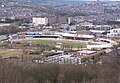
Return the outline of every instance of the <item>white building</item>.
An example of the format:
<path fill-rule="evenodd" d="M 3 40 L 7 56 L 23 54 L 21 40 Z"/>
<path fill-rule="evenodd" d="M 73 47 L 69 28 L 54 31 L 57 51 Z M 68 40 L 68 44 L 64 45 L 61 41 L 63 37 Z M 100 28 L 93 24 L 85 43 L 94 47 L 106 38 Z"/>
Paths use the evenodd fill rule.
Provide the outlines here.
<path fill-rule="evenodd" d="M 48 18 L 44 17 L 33 17 L 33 24 L 36 25 L 47 25 L 48 23 Z"/>
<path fill-rule="evenodd" d="M 111 29 L 112 27 L 109 25 L 94 25 L 94 27 L 91 27 L 90 30 L 91 32 L 96 33 L 102 33 Z"/>
<path fill-rule="evenodd" d="M 0 27 L 4 27 L 5 26 L 6 27 L 12 25 L 9 23 L 0 23 Z"/>
<path fill-rule="evenodd" d="M 68 20 L 68 24 L 71 24 L 73 22 L 73 18 L 71 17 L 69 17 Z"/>
<path fill-rule="evenodd" d="M 120 36 L 120 28 L 115 28 L 117 29 L 111 29 L 109 33 L 106 35 L 111 36 Z"/>

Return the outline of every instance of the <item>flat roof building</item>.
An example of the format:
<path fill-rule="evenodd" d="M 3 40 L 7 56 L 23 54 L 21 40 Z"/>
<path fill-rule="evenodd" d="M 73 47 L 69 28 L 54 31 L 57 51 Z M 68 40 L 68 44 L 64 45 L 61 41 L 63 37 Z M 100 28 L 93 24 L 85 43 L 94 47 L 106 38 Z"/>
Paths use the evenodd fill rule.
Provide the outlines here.
<path fill-rule="evenodd" d="M 33 24 L 36 25 L 47 25 L 48 23 L 48 18 L 44 17 L 33 17 Z"/>
<path fill-rule="evenodd" d="M 120 36 L 120 28 L 114 28 L 116 29 L 111 29 L 109 33 L 106 35 L 111 36 Z"/>

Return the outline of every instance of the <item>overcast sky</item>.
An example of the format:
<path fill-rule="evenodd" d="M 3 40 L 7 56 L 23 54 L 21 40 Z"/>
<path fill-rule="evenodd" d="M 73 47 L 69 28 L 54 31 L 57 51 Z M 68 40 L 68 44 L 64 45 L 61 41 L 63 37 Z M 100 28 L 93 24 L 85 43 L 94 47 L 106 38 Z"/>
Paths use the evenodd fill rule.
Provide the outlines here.
<path fill-rule="evenodd" d="M 120 0 L 99 0 L 102 1 L 120 1 Z M 95 0 L 82 0 L 85 1 L 97 1 Z M 78 0 L 79 1 L 81 0 Z M 77 1 L 77 0 L 76 0 L 76 1 Z"/>

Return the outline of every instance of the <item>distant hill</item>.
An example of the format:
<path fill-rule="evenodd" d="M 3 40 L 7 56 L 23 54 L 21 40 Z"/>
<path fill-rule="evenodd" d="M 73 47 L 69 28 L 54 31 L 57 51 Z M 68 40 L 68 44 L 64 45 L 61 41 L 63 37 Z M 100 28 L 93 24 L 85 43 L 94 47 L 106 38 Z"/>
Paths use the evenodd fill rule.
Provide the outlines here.
<path fill-rule="evenodd" d="M 72 0 L 19 0 L 17 1 L 21 2 L 19 1 L 24 2 L 37 3 L 43 4 L 51 6 L 56 6 L 70 4 L 74 4 L 85 3 L 85 1 L 81 1 L 81 0 L 80 1 Z"/>

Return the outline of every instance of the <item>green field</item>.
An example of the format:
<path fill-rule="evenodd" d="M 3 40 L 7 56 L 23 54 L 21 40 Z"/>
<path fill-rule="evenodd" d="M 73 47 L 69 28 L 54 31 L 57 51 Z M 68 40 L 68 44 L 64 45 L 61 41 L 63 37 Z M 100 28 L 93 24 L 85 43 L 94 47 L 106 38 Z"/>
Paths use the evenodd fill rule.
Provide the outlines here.
<path fill-rule="evenodd" d="M 48 45 L 55 46 L 56 44 L 56 42 L 51 40 L 32 40 L 32 44 L 39 44 Z"/>
<path fill-rule="evenodd" d="M 79 48 L 77 47 L 82 48 L 86 48 L 86 45 L 82 43 L 76 42 L 71 42 L 65 41 L 67 42 L 61 41 L 60 41 L 62 44 L 62 46 L 69 46 L 75 48 Z M 59 41 L 49 40 L 32 40 L 32 44 L 41 44 L 45 45 L 56 46 L 56 43 Z"/>
<path fill-rule="evenodd" d="M 16 51 L 10 51 L 12 52 L 8 52 L 0 53 L 0 56 L 14 56 L 18 55 L 18 52 Z"/>
<path fill-rule="evenodd" d="M 86 48 L 86 45 L 84 44 L 82 44 L 78 42 L 64 42 L 63 45 L 68 45 L 73 47 L 74 48 L 79 48 L 77 47 L 82 48 Z"/>

